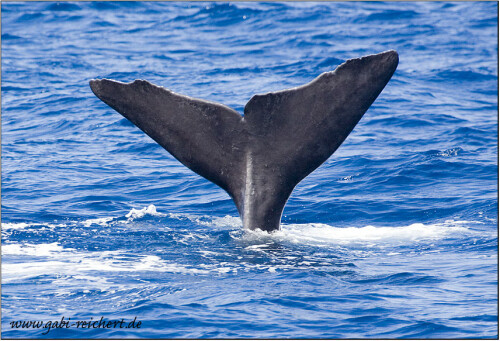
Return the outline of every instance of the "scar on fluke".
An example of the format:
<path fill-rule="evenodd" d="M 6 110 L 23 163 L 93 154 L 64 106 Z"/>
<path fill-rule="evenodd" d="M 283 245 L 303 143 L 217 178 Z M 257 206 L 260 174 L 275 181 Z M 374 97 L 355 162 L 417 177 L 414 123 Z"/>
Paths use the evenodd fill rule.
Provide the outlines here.
<path fill-rule="evenodd" d="M 343 142 L 390 80 L 398 64 L 398 53 L 392 50 L 347 61 L 331 72 L 325 72 L 309 83 L 292 89 L 253 96 L 244 108 L 244 116 L 224 105 L 178 94 L 143 80 L 126 83 L 105 79 L 90 81 L 90 86 L 95 95 L 138 127 L 188 168 L 224 189 L 234 201 L 246 229 L 278 230 L 284 207 L 295 186 L 330 157 Z"/>

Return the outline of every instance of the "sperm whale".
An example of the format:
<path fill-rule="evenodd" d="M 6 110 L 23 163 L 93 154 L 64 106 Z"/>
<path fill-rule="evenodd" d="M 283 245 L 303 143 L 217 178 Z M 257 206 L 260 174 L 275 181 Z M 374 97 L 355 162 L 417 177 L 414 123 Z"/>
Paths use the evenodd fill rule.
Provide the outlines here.
<path fill-rule="evenodd" d="M 278 230 L 284 206 L 296 185 L 329 158 L 343 142 L 384 88 L 396 70 L 399 61 L 398 52 L 391 50 L 381 53 L 348 60 L 330 72 L 323 73 L 308 84 L 290 89 L 253 96 L 245 106 L 243 115 L 224 105 L 178 94 L 143 80 L 125 83 L 104 79 L 90 81 L 91 90 L 101 100 L 133 123 L 187 167 L 225 190 L 235 203 L 246 229 Z"/>

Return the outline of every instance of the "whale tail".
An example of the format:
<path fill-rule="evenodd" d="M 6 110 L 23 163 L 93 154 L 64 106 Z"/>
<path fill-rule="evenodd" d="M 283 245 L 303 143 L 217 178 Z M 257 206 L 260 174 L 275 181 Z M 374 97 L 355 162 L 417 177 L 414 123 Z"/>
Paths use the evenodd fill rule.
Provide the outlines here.
<path fill-rule="evenodd" d="M 131 83 L 122 83 L 106 79 L 90 81 L 90 86 L 95 95 L 138 127 L 187 167 L 221 187 L 231 196 L 237 207 L 245 228 L 272 231 L 278 229 L 283 209 L 290 195 L 297 184 L 330 157 L 346 138 L 391 78 L 398 64 L 398 54 L 394 51 L 387 51 L 379 54 L 348 60 L 332 72 L 324 73 L 308 84 L 287 90 L 253 96 L 245 107 L 243 117 L 234 110 L 224 105 L 181 95 L 143 80 L 137 80 Z"/>

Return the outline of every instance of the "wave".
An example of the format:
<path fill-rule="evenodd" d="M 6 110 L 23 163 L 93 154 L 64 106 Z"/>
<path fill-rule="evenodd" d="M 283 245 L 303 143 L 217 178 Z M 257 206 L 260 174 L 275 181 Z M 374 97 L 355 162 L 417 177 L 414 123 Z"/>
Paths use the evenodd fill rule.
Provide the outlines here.
<path fill-rule="evenodd" d="M 87 337 L 220 337 L 224 338 L 258 337 L 311 338 L 492 337 L 496 335 L 497 269 L 497 186 L 497 6 L 493 3 L 379 3 L 359 2 L 303 3 L 47 2 L 29 3 L 2 3 L 3 72 L 2 197 L 3 306 L 4 328 L 10 338 L 40 337 L 22 330 L 9 330 L 7 321 L 42 315 L 133 314 L 144 318 L 145 330 L 94 334 Z M 138 129 L 93 96 L 88 86 L 89 78 L 146 79 L 180 93 L 229 105 L 241 113 L 251 95 L 303 85 L 348 59 L 395 48 L 402 58 L 391 81 L 335 155 L 297 187 L 287 206 L 280 232 L 245 231 L 230 196 L 188 170 Z M 54 338 L 80 338 L 83 330 L 53 335 Z M 460 330 L 442 329 L 460 326 Z"/>
<path fill-rule="evenodd" d="M 380 226 L 378 227 L 369 225 L 364 227 L 336 227 L 324 224 L 294 224 L 282 226 L 284 228 L 276 233 L 277 237 L 285 238 L 298 243 L 302 242 L 347 244 L 358 242 L 412 242 L 424 240 L 432 240 L 441 239 L 454 234 L 463 234 L 469 231 L 466 225 L 468 221 L 458 221 L 448 220 L 443 223 L 429 224 L 416 223 L 406 226 L 388 227 Z"/>
<path fill-rule="evenodd" d="M 134 272 L 147 271 L 181 273 L 207 273 L 209 271 L 166 261 L 155 255 L 130 255 L 122 251 L 95 251 L 87 252 L 63 247 L 58 242 L 47 244 L 7 244 L 2 246 L 2 256 L 27 256 L 26 261 L 22 263 L 9 263 L 5 262 L 2 264 L 3 284 L 39 276 L 57 274 L 71 277 L 83 274 L 91 274 L 93 278 L 107 278 L 107 276 L 100 276 L 95 272 Z"/>
<path fill-rule="evenodd" d="M 20 222 L 16 223 L 3 223 L 1 224 L 2 228 L 2 231 L 17 230 L 21 230 L 33 227 L 38 227 L 42 229 L 44 228 L 48 228 L 53 229 L 57 227 L 65 227 L 68 225 L 66 224 L 53 224 L 49 223 L 47 224 L 37 223 L 33 223 Z"/>
<path fill-rule="evenodd" d="M 125 216 L 125 217 L 129 218 L 130 221 L 134 219 L 141 218 L 147 215 L 156 216 L 164 216 L 166 215 L 157 212 L 155 205 L 152 204 L 142 209 L 136 209 L 132 208 Z"/>
<path fill-rule="evenodd" d="M 406 242 L 412 242 L 441 239 L 451 236 L 461 236 L 474 232 L 467 226 L 471 225 L 484 224 L 479 221 L 457 220 L 447 220 L 442 222 L 427 224 L 421 223 L 399 226 L 377 226 L 369 225 L 362 227 L 343 227 L 320 223 L 286 224 L 282 224 L 280 230 L 270 233 L 258 229 L 253 231 L 243 230 L 245 238 L 272 238 L 276 240 L 287 240 L 296 243 L 309 243 L 314 242 L 332 244 L 346 244 L 358 242 Z M 182 213 L 166 213 L 158 212 L 155 205 L 151 204 L 141 209 L 132 208 L 125 216 L 128 223 L 148 217 L 166 217 L 170 219 L 189 221 L 198 226 L 203 226 L 221 229 L 242 230 L 242 223 L 241 218 L 227 215 L 223 217 Z M 107 217 L 96 219 L 89 219 L 84 221 L 84 225 L 89 226 L 93 224 L 104 226 L 114 221 L 120 220 L 120 218 Z"/>
<path fill-rule="evenodd" d="M 106 236 L 117 231 L 130 231 L 133 240 L 138 227 L 143 240 L 156 239 L 154 246 L 142 249 L 135 246 L 126 247 L 122 245 L 118 249 L 92 250 L 95 246 L 91 244 L 84 246 L 68 243 L 63 239 L 50 243 L 28 243 L 4 237 L 2 248 L 3 263 L 2 267 L 4 283 L 19 282 L 44 276 L 56 276 L 59 280 L 74 283 L 74 276 L 91 276 L 100 284 L 106 283 L 119 273 L 131 272 L 167 273 L 189 275 L 229 275 L 237 273 L 257 272 L 276 273 L 300 271 L 322 272 L 337 276 L 353 273 L 349 260 L 353 254 L 362 255 L 382 252 L 386 256 L 401 255 L 401 246 L 418 244 L 432 247 L 436 241 L 452 238 L 468 238 L 476 232 L 468 226 L 479 222 L 451 220 L 432 224 L 419 223 L 403 226 L 386 226 L 342 227 L 319 223 L 283 224 L 281 230 L 271 233 L 258 230 L 251 231 L 243 230 L 241 221 L 238 217 L 226 216 L 222 217 L 179 213 L 160 213 L 154 204 L 139 209 L 133 208 L 123 216 L 85 219 L 56 224 L 29 223 L 23 222 L 1 224 L 8 237 L 13 233 L 29 233 L 31 228 L 36 235 L 43 229 L 74 231 L 79 234 L 87 234 L 90 229 L 100 231 L 98 236 Z M 319 247 L 325 255 L 309 253 Z M 157 240 L 158 230 L 165 236 Z M 335 257 L 329 254 L 335 249 Z M 11 262 L 12 256 L 17 261 Z"/>
<path fill-rule="evenodd" d="M 59 3 L 53 3 L 49 5 L 48 5 L 46 9 L 49 11 L 74 11 L 81 10 L 81 7 L 73 3 L 68 3 L 60 2 L 62 3 L 57 2 Z"/>
<path fill-rule="evenodd" d="M 216 228 L 216 230 L 227 229 L 243 233 L 236 238 L 245 238 L 249 240 L 266 239 L 271 238 L 276 241 L 285 241 L 294 243 L 343 245 L 357 243 L 407 243 L 443 239 L 451 236 L 456 237 L 465 236 L 474 232 L 468 226 L 484 223 L 479 221 L 451 220 L 427 224 L 421 223 L 399 226 L 379 226 L 369 225 L 361 227 L 337 226 L 321 223 L 282 224 L 280 230 L 270 233 L 259 230 L 242 230 L 242 222 L 240 218 L 227 215 L 223 217 L 182 213 L 166 213 L 158 212 L 154 203 L 140 209 L 132 208 L 126 215 L 119 217 L 103 217 L 72 221 L 63 224 L 49 223 L 48 224 L 19 222 L 15 223 L 2 223 L 2 231 L 8 231 L 34 228 L 39 229 L 65 227 L 70 226 L 88 228 L 93 226 L 108 227 L 119 224 L 125 225 L 134 222 L 140 223 L 142 220 L 156 217 L 169 220 L 186 221 L 199 228 L 208 227 Z M 159 225 L 164 222 L 160 218 Z"/>
<path fill-rule="evenodd" d="M 280 230 L 270 233 L 259 230 L 250 231 L 245 230 L 245 238 L 272 238 L 276 240 L 286 240 L 296 243 L 309 243 L 346 244 L 358 242 L 405 242 L 412 242 L 426 240 L 435 240 L 453 236 L 458 236 L 473 232 L 467 226 L 471 224 L 482 224 L 478 221 L 445 220 L 447 221 L 431 224 L 416 223 L 404 226 L 377 226 L 369 225 L 362 227 L 342 227 L 319 223 L 293 224 L 282 224 Z M 132 209 L 126 215 L 128 222 L 149 216 L 164 217 L 181 220 L 188 220 L 198 225 L 220 228 L 242 228 L 241 218 L 229 216 L 218 217 L 202 215 L 171 213 L 158 213 L 154 204 L 140 209 Z M 104 220 L 99 220 L 95 223 L 105 224 Z"/>

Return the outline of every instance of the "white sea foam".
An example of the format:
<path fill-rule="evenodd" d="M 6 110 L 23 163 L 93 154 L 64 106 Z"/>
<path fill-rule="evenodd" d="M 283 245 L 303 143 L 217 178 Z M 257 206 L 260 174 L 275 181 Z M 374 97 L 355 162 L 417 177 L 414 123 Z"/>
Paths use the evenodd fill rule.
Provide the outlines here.
<path fill-rule="evenodd" d="M 269 238 L 281 240 L 286 240 L 297 243 L 346 244 L 360 242 L 366 243 L 373 242 L 413 242 L 421 240 L 435 240 L 458 234 L 458 235 L 470 232 L 469 225 L 474 224 L 481 224 L 481 222 L 475 221 L 462 221 L 448 220 L 444 222 L 432 224 L 417 223 L 404 226 L 377 226 L 369 225 L 362 227 L 338 227 L 319 223 L 297 224 L 286 224 L 282 225 L 280 230 L 270 234 L 259 230 L 253 231 L 246 231 L 245 238 Z M 224 217 L 202 216 L 187 214 L 169 214 L 168 217 L 179 219 L 187 219 L 197 224 L 212 227 L 229 228 L 242 228 L 242 222 L 239 217 L 226 216 Z M 261 245 L 254 245 L 253 248 L 259 248 Z"/>
<path fill-rule="evenodd" d="M 149 206 L 142 209 L 137 209 L 133 208 L 124 216 L 130 220 L 141 218 L 147 215 L 158 216 L 165 216 L 165 214 L 160 213 L 156 211 L 156 206 L 152 204 L 149 205 Z"/>
<path fill-rule="evenodd" d="M 171 262 L 166 261 L 155 255 L 141 255 L 131 256 L 120 251 L 99 251 L 85 252 L 63 247 L 57 243 L 48 244 L 7 244 L 2 246 L 2 255 L 27 256 L 26 261 L 22 263 L 2 263 L 2 273 L 4 283 L 42 275 L 52 275 L 81 276 L 85 274 L 96 276 L 96 271 L 109 272 L 128 272 L 147 271 L 201 274 L 208 273 L 209 270 L 194 268 Z"/>
<path fill-rule="evenodd" d="M 152 204 L 141 209 L 132 208 L 124 217 L 127 218 L 126 222 L 129 223 L 135 220 L 135 219 L 139 219 L 149 215 L 152 216 L 156 216 L 163 217 L 167 215 L 163 213 L 157 212 L 156 206 Z M 103 217 L 101 218 L 88 219 L 81 222 L 85 227 L 89 227 L 93 225 L 105 226 L 109 226 L 111 223 L 120 218 L 116 217 Z"/>
<path fill-rule="evenodd" d="M 109 222 L 113 221 L 116 218 L 112 217 L 106 217 L 102 218 L 88 219 L 82 222 L 82 223 L 85 227 L 89 227 L 94 224 L 102 226 L 108 226 Z"/>
<path fill-rule="evenodd" d="M 335 244 L 339 245 L 357 243 L 362 243 L 366 245 L 375 245 L 379 243 L 398 243 L 415 242 L 425 240 L 435 240 L 471 232 L 468 226 L 472 224 L 482 224 L 477 221 L 468 221 L 448 220 L 444 222 L 429 224 L 417 223 L 404 226 L 377 226 L 369 225 L 362 227 L 338 227 L 319 223 L 297 224 L 283 224 L 280 230 L 270 234 L 259 230 L 255 231 L 245 231 L 245 238 L 269 238 L 297 243 L 313 244 Z M 177 219 L 187 219 L 196 224 L 210 227 L 229 228 L 242 228 L 242 222 L 240 218 L 231 216 L 218 217 L 202 215 L 182 214 L 171 213 L 167 215 L 157 213 L 154 204 L 141 210 L 132 210 L 127 217 L 134 212 L 140 212 L 141 217 L 145 214 L 168 216 Z M 261 245 L 254 245 L 250 248 L 259 249 Z"/>
<path fill-rule="evenodd" d="M 2 223 L 2 229 L 5 230 L 9 229 L 10 230 L 19 230 L 27 228 L 25 227 L 33 226 L 33 224 L 23 223 Z"/>
<path fill-rule="evenodd" d="M 71 221 L 69 224 L 83 225 L 85 227 L 90 227 L 94 225 L 105 227 L 121 221 L 126 223 L 130 223 L 137 219 L 139 219 L 147 216 L 168 217 L 181 220 L 187 219 L 198 225 L 214 227 L 230 227 L 237 228 L 242 226 L 241 219 L 238 217 L 233 217 L 228 215 L 223 217 L 216 217 L 204 215 L 183 214 L 169 213 L 169 214 L 158 212 L 154 204 L 149 205 L 140 209 L 133 208 L 123 217 L 127 219 L 124 222 L 122 217 L 109 217 L 93 218 L 80 221 Z M 2 231 L 4 232 L 12 230 L 20 230 L 34 227 L 43 229 L 48 228 L 52 229 L 56 227 L 67 227 L 67 224 L 45 224 L 20 222 L 22 223 L 2 223 Z"/>
<path fill-rule="evenodd" d="M 60 253 L 65 249 L 56 242 L 55 243 L 45 244 L 26 244 L 22 245 L 18 244 L 8 244 L 2 245 L 2 255 L 19 255 L 42 256 L 49 256 Z M 67 249 L 64 251 L 70 251 L 73 249 Z"/>
<path fill-rule="evenodd" d="M 211 222 L 209 224 L 205 224 L 209 226 L 212 225 L 218 227 L 233 227 L 238 228 L 242 227 L 242 222 L 240 218 L 238 217 L 234 217 L 227 215 L 223 217 L 213 217 Z"/>
<path fill-rule="evenodd" d="M 356 243 L 361 243 L 366 246 L 391 243 L 397 244 L 437 240 L 448 237 L 462 235 L 471 232 L 467 225 L 475 222 L 448 220 L 442 223 L 428 224 L 417 223 L 405 226 L 388 227 L 380 226 L 378 227 L 370 225 L 363 227 L 337 227 L 324 224 L 311 223 L 309 224 L 284 224 L 280 230 L 270 234 L 259 230 L 253 231 L 245 231 L 243 238 L 258 240 L 266 240 L 270 238 L 274 240 L 296 243 L 322 245 L 344 245 Z M 254 245 L 250 248 L 258 248 L 263 245 Z"/>
<path fill-rule="evenodd" d="M 10 264 L 6 262 L 2 263 L 3 281 L 7 283 L 43 275 L 62 275 L 58 281 L 79 281 L 88 288 L 93 281 L 104 287 L 112 273 L 146 271 L 191 274 L 216 274 L 223 275 L 240 271 L 260 270 L 272 273 L 299 267 L 309 267 L 308 260 L 304 260 L 297 264 L 294 258 L 282 264 L 251 264 L 238 261 L 234 263 L 214 262 L 212 259 L 219 254 L 211 250 L 198 251 L 208 260 L 207 264 L 179 264 L 165 260 L 155 255 L 131 255 L 121 251 L 80 251 L 70 248 L 65 248 L 58 243 L 34 244 L 25 244 L 7 243 L 2 246 L 2 255 L 10 255 L 27 259 L 22 263 L 18 262 Z M 298 224 L 284 224 L 281 230 L 270 234 L 262 231 L 241 231 L 242 224 L 240 218 L 230 216 L 220 217 L 184 214 L 171 214 L 158 213 L 154 204 L 140 209 L 132 209 L 125 217 L 119 218 L 110 217 L 89 219 L 75 223 L 88 227 L 95 225 L 106 226 L 118 219 L 126 223 L 149 215 L 189 220 L 196 224 L 212 227 L 229 228 L 234 229 L 229 233 L 233 238 L 252 242 L 243 249 L 250 251 L 268 253 L 273 243 L 280 242 L 319 246 L 329 246 L 354 247 L 358 245 L 370 248 L 382 245 L 393 246 L 418 242 L 432 243 L 437 240 L 453 236 L 467 236 L 475 232 L 467 227 L 480 222 L 449 220 L 441 223 L 429 224 L 420 223 L 402 226 L 390 226 L 338 227 L 320 223 Z M 184 233 L 177 241 L 190 245 L 203 239 L 212 238 L 210 234 Z M 14 230 L 19 229 L 62 226 L 58 225 L 19 223 L 4 223 L 1 228 Z M 398 255 L 397 250 L 385 250 L 386 255 Z"/>
<path fill-rule="evenodd" d="M 168 216 L 175 219 L 187 219 L 196 224 L 205 226 L 222 228 L 227 227 L 238 228 L 242 227 L 242 222 L 240 218 L 227 215 L 223 217 L 217 217 L 205 215 L 182 214 L 174 213 L 169 213 Z"/>

